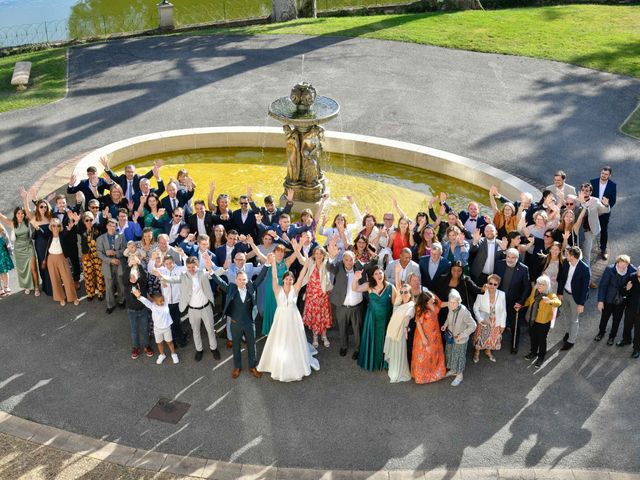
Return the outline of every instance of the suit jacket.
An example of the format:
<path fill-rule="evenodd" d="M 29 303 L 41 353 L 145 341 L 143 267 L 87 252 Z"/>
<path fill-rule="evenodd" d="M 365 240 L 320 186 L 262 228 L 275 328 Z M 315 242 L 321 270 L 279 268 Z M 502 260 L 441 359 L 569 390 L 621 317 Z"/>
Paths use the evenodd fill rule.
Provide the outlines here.
<path fill-rule="evenodd" d="M 481 231 L 481 233 L 484 233 L 484 228 L 486 227 L 487 223 L 483 215 L 478 214 L 476 222 L 476 228 L 479 228 Z M 463 225 L 466 223 L 470 216 L 468 211 L 464 210 L 459 212 L 459 219 Z M 470 236 L 464 235 L 469 241 L 472 237 L 473 231 L 465 230 Z"/>
<path fill-rule="evenodd" d="M 278 223 L 279 218 L 281 214 L 285 213 L 289 214 L 291 211 L 294 202 L 287 202 L 284 208 L 276 207 L 273 213 L 269 213 L 265 207 L 257 207 L 254 201 L 250 203 L 251 210 L 255 213 L 260 213 L 262 216 L 262 225 L 269 226 Z"/>
<path fill-rule="evenodd" d="M 394 260 L 389 263 L 385 271 L 385 275 L 387 279 L 387 281 L 395 285 L 395 270 L 396 266 L 399 262 L 399 260 Z M 410 273 L 415 273 L 413 274 L 421 275 L 419 264 L 411 260 L 410 261 L 406 268 L 407 272 L 405 278 L 409 276 Z"/>
<path fill-rule="evenodd" d="M 237 209 L 231 213 L 231 222 L 234 229 L 241 235 L 249 235 L 256 236 L 257 230 L 257 224 L 254 211 L 250 210 L 248 212 L 247 218 L 245 222 L 242 221 L 242 216 L 241 209 Z"/>
<path fill-rule="evenodd" d="M 577 195 L 575 187 L 570 185 L 566 183 L 565 182 L 562 190 L 564 197 L 565 200 L 568 195 Z M 559 199 L 556 193 L 557 189 L 555 185 L 551 185 L 544 188 L 552 192 L 555 198 L 557 202 Z"/>
<path fill-rule="evenodd" d="M 471 276 L 477 281 L 480 277 L 488 256 L 488 240 L 484 237 L 479 240 L 478 245 L 470 245 L 470 253 L 475 254 L 475 255 L 471 263 Z M 495 264 L 498 259 L 498 253 L 500 249 L 498 240 L 496 239 L 494 246 L 494 272 L 495 270 Z"/>
<path fill-rule="evenodd" d="M 153 228 L 161 229 L 162 233 L 168 234 L 169 236 L 173 225 L 172 217 L 170 217 L 165 220 L 155 219 L 150 223 Z M 179 233 L 183 226 L 188 225 L 183 221 L 181 221 L 178 228 L 177 233 L 179 237 Z"/>
<path fill-rule="evenodd" d="M 110 188 L 110 184 L 103 178 L 100 178 L 96 188 L 100 196 L 96 197 L 90 187 L 89 180 L 87 179 L 81 180 L 77 185 L 73 186 L 67 186 L 67 194 L 74 194 L 81 190 L 85 198 L 85 204 L 88 204 L 89 201 L 93 199 L 100 199 L 100 197 L 104 195 L 104 191 Z"/>
<path fill-rule="evenodd" d="M 441 257 L 435 274 L 433 278 L 430 277 L 428 268 L 431 261 L 431 255 L 425 255 L 420 258 L 418 262 L 421 276 L 421 283 L 423 287 L 427 288 L 436 294 L 439 298 L 443 299 L 443 292 L 446 280 L 450 271 L 450 262 L 443 257 Z"/>
<path fill-rule="evenodd" d="M 248 280 L 246 287 L 247 289 L 247 296 L 245 300 L 244 305 L 248 312 L 248 318 L 253 321 L 252 313 L 253 307 L 256 303 L 256 289 L 264 279 L 269 269 L 264 268 L 255 281 Z M 214 274 L 213 281 L 226 293 L 225 298 L 225 303 L 223 309 L 223 314 L 231 316 L 230 307 L 234 299 L 238 294 L 238 289 L 236 284 L 232 282 L 228 282 Z M 240 320 L 239 318 L 231 317 L 235 320 Z"/>
<path fill-rule="evenodd" d="M 632 265 L 628 266 L 626 274 L 623 277 L 619 275 L 616 270 L 615 264 L 614 264 L 607 267 L 604 271 L 598 286 L 598 302 L 602 302 L 613 305 L 616 294 L 624 294 L 627 283 L 631 278 L 636 276 L 636 268 Z"/>
<path fill-rule="evenodd" d="M 112 180 L 121 187 L 126 198 L 128 182 L 125 174 L 118 175 L 114 174 L 110 169 L 105 171 Z M 143 178 L 151 179 L 153 176 L 153 171 L 151 170 L 142 176 L 134 174 L 132 181 L 132 199 L 136 192 L 140 192 L 140 180 Z"/>
<path fill-rule="evenodd" d="M 110 249 L 108 237 L 108 233 L 106 233 L 99 236 L 96 241 L 96 248 L 98 257 L 102 260 L 102 269 L 103 275 L 111 277 L 110 262 L 113 258 L 120 260 L 120 264 L 118 270 L 119 274 L 122 274 L 123 270 L 123 265 L 125 261 L 124 254 L 127 242 L 125 238 L 122 234 L 115 234 L 113 249 L 117 252 L 115 257 L 109 257 L 106 252 Z"/>
<path fill-rule="evenodd" d="M 473 309 L 476 320 L 479 322 L 484 319 L 488 319 L 488 315 L 490 311 L 490 300 L 489 293 L 487 290 L 484 294 L 478 295 L 474 304 Z M 495 304 L 496 326 L 499 327 L 505 328 L 507 315 L 506 307 L 505 294 L 503 291 L 497 290 L 497 295 Z"/>
<path fill-rule="evenodd" d="M 610 206 L 606 206 L 599 200 L 597 196 L 592 196 L 587 202 L 585 207 L 582 207 L 587 209 L 587 216 L 589 227 L 591 231 L 594 235 L 599 235 L 601 228 L 599 218 L 600 215 L 610 212 Z"/>
<path fill-rule="evenodd" d="M 192 213 L 190 208 L 188 205 L 189 200 L 193 197 L 195 190 L 188 191 L 182 190 L 178 190 L 176 195 L 176 199 L 179 207 L 183 208 L 184 212 L 183 221 Z M 170 197 L 166 196 L 161 201 L 162 208 L 164 208 L 169 217 L 171 217 L 173 210 L 172 203 Z"/>
<path fill-rule="evenodd" d="M 162 281 L 169 283 L 180 283 L 180 295 L 179 310 L 184 313 L 188 310 L 193 290 L 193 278 L 188 271 L 184 271 L 179 277 L 170 277 L 162 276 Z M 209 280 L 209 276 L 204 270 L 197 270 L 195 277 L 195 281 L 199 282 L 205 296 L 213 307 L 214 302 L 214 297 Z"/>
<path fill-rule="evenodd" d="M 579 259 L 571 281 L 571 289 L 573 298 L 578 305 L 584 305 L 588 297 L 589 287 L 591 274 L 589 266 L 583 261 Z M 565 292 L 565 287 L 568 275 L 570 265 L 569 261 L 564 261 L 558 275 L 558 283 L 557 294 L 562 296 Z"/>
<path fill-rule="evenodd" d="M 609 205 L 611 208 L 615 206 L 617 194 L 617 184 L 609 179 L 605 188 L 604 195 L 609 201 Z M 599 198 L 599 188 L 600 178 L 595 178 L 590 181 L 593 189 L 592 195 Z"/>
<path fill-rule="evenodd" d="M 516 302 L 523 306 L 531 290 L 528 267 L 519 261 L 516 265 L 509 285 L 505 285 L 504 281 L 500 282 L 499 290 L 505 292 L 507 308 L 511 308 Z M 502 259 L 496 262 L 494 273 L 498 275 L 503 279 L 507 268 L 506 259 Z"/>
<path fill-rule="evenodd" d="M 334 275 L 334 285 L 330 295 L 330 303 L 333 305 L 339 306 L 343 305 L 347 292 L 348 275 L 345 269 L 343 262 L 336 259 L 332 261 L 327 261 L 327 270 Z M 373 263 L 371 262 L 377 263 L 377 260 L 372 260 L 369 264 L 363 265 L 356 261 L 353 266 L 354 271 L 365 270 Z M 363 284 L 366 280 L 364 274 L 358 284 Z"/>
<path fill-rule="evenodd" d="M 205 211 L 204 221 L 204 225 L 206 230 L 207 235 L 211 235 L 212 230 L 215 224 L 214 214 L 209 211 Z M 190 228 L 190 233 L 198 234 L 198 218 L 196 213 L 190 215 L 187 222 Z"/>
<path fill-rule="evenodd" d="M 227 253 L 226 244 L 215 249 L 214 253 L 216 257 L 218 266 L 223 266 L 227 258 Z M 232 251 L 232 256 L 231 261 L 235 255 L 235 254 L 239 252 L 246 253 L 249 251 L 249 247 L 245 244 L 241 242 L 237 242 L 234 247 Z"/>
<path fill-rule="evenodd" d="M 155 188 L 150 188 L 149 193 L 155 193 L 160 197 L 165 191 L 165 187 L 162 179 L 157 181 L 159 187 Z M 140 204 L 140 200 L 143 195 L 139 188 L 135 192 L 132 198 L 134 203 L 134 211 L 137 210 Z"/>
<path fill-rule="evenodd" d="M 246 262 L 242 270 L 247 274 L 248 280 L 252 280 L 253 276 L 258 276 L 263 270 L 267 270 L 263 265 L 255 266 L 253 264 Z M 230 283 L 236 283 L 236 276 L 238 272 L 236 265 L 232 263 L 226 273 L 227 278 Z"/>

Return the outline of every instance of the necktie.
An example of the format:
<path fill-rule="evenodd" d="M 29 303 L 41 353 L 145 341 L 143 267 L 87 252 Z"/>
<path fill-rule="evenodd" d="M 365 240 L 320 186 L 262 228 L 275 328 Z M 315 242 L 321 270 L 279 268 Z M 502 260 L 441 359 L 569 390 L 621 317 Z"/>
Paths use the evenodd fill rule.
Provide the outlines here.
<path fill-rule="evenodd" d="M 126 198 L 130 201 L 132 198 L 132 193 L 133 195 L 132 188 L 132 181 L 128 181 L 127 184 Z"/>
<path fill-rule="evenodd" d="M 174 198 L 171 199 L 172 206 L 172 210 L 176 209 L 177 205 L 177 200 Z"/>

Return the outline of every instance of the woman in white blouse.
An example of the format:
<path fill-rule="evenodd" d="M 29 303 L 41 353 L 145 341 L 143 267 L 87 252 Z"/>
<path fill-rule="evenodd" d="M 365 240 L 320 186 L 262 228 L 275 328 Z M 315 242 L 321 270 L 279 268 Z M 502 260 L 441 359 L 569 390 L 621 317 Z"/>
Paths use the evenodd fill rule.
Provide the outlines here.
<path fill-rule="evenodd" d="M 473 309 L 478 324 L 474 336 L 474 340 L 475 351 L 473 359 L 474 363 L 478 363 L 481 350 L 485 350 L 486 355 L 490 361 L 495 362 L 495 358 L 492 353 L 492 350 L 500 350 L 501 346 L 501 337 L 506 325 L 506 306 L 505 293 L 498 289 L 501 279 L 498 275 L 492 274 L 487 279 L 487 289 L 484 294 L 477 296 Z"/>
<path fill-rule="evenodd" d="M 45 263 L 51 280 L 53 292 L 53 299 L 59 302 L 61 306 L 65 305 L 67 301 L 73 302 L 76 306 L 80 303 L 76 293 L 75 287 L 70 268 L 68 259 L 64 252 L 62 245 L 62 237 L 69 235 L 76 235 L 76 230 L 75 226 L 78 220 L 77 214 L 73 214 L 69 216 L 69 223 L 64 230 L 60 220 L 54 216 L 51 220 L 49 226 L 52 236 L 47 247 Z"/>

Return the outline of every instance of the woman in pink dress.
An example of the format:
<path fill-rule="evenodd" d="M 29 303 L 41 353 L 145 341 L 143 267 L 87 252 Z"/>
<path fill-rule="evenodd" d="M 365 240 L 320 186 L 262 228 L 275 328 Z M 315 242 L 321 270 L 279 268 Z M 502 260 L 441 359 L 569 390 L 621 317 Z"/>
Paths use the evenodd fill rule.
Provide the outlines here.
<path fill-rule="evenodd" d="M 306 290 L 303 317 L 303 324 L 312 331 L 313 335 L 312 345 L 316 348 L 318 347 L 318 338 L 320 335 L 324 346 L 328 348 L 330 345 L 326 335 L 326 330 L 332 326 L 332 315 L 329 295 L 331 288 L 331 280 L 326 268 L 328 257 L 326 250 L 322 247 L 318 246 L 313 251 L 311 257 L 305 260 L 305 268 L 301 275 L 303 275 L 302 284 L 307 286 Z"/>

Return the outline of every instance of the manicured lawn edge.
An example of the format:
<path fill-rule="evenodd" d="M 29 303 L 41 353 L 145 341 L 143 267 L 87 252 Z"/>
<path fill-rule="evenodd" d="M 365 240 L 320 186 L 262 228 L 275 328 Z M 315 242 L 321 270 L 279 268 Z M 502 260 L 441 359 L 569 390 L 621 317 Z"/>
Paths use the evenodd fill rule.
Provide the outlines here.
<path fill-rule="evenodd" d="M 638 140 L 640 140 L 640 103 L 623 123 L 620 128 L 620 131 L 625 134 Z"/>

